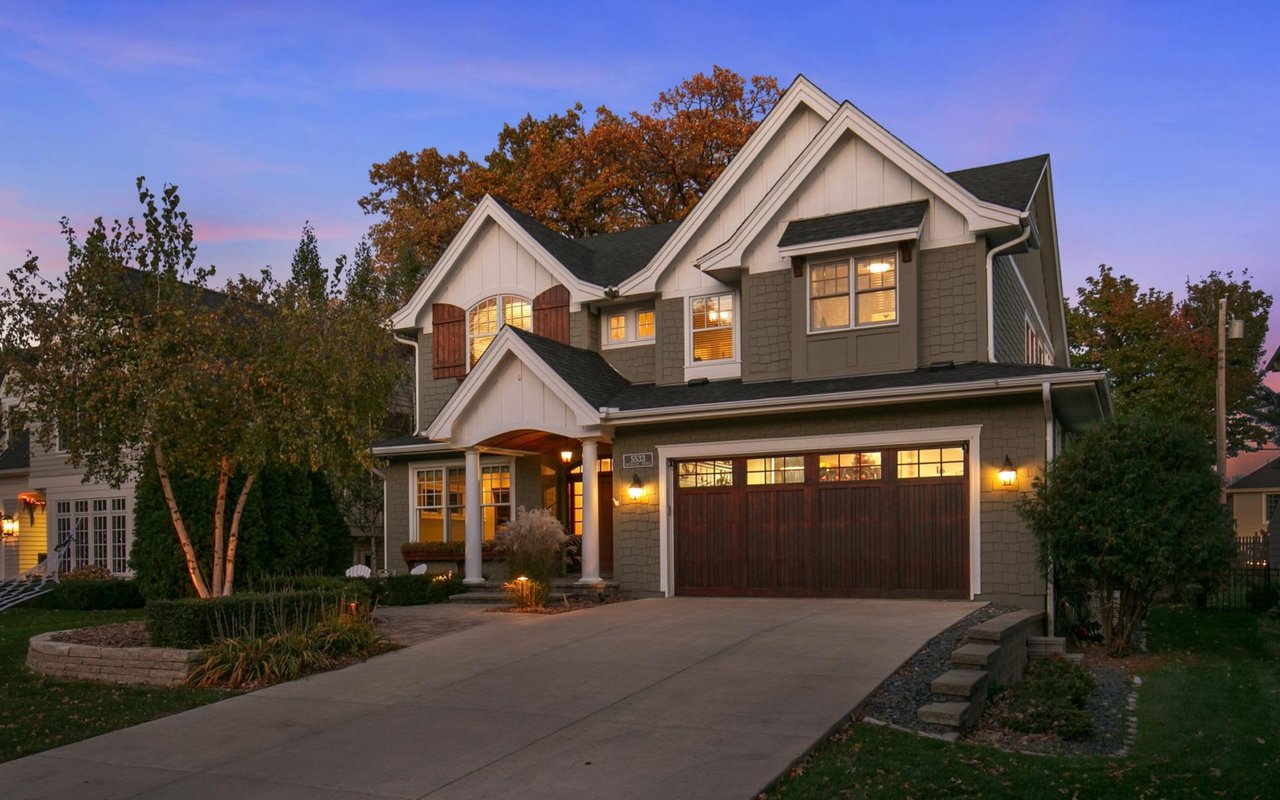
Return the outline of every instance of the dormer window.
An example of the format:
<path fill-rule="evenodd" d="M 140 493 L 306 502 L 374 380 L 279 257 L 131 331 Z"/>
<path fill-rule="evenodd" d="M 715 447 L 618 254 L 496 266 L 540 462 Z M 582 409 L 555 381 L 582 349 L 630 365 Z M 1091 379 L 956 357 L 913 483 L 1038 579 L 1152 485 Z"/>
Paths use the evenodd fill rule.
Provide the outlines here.
<path fill-rule="evenodd" d="M 655 311 L 650 308 L 633 308 L 615 311 L 607 311 L 602 314 L 602 345 L 607 348 L 641 344 L 652 344 L 655 339 Z"/>
<path fill-rule="evenodd" d="M 814 262 L 809 269 L 809 331 L 818 332 L 897 323 L 897 255 L 891 252 L 869 256 L 852 258 L 848 257 Z"/>
<path fill-rule="evenodd" d="M 503 325 L 508 325 L 528 331 L 532 330 L 532 306 L 529 300 L 515 295 L 500 295 L 483 299 L 468 311 L 467 324 L 469 365 L 473 367 L 492 342 Z"/>

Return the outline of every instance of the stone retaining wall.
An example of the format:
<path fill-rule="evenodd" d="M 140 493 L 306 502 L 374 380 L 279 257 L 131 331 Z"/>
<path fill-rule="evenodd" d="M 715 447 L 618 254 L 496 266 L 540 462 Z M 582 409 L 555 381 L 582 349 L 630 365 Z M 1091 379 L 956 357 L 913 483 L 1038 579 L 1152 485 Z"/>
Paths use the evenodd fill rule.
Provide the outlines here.
<path fill-rule="evenodd" d="M 53 641 L 54 631 L 33 636 L 30 640 L 26 665 L 32 671 L 54 677 L 119 684 L 175 687 L 183 684 L 193 667 L 200 659 L 202 651 L 170 648 L 142 647 L 123 648 L 105 647 Z"/>

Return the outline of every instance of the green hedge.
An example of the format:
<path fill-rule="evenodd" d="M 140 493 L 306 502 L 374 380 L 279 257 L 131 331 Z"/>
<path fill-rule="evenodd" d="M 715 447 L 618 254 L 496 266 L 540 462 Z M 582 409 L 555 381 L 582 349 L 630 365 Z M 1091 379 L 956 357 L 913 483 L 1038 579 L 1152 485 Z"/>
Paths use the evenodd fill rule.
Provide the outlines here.
<path fill-rule="evenodd" d="M 365 579 L 373 594 L 373 599 L 381 605 L 394 606 L 420 605 L 447 602 L 452 595 L 461 593 L 465 590 L 460 577 L 453 575 L 446 579 L 442 576 L 416 575 L 400 575 L 381 578 Z"/>
<path fill-rule="evenodd" d="M 338 610 L 342 602 L 356 599 L 349 594 L 326 588 L 268 593 L 243 593 L 224 598 L 153 601 L 146 605 L 145 615 L 146 625 L 153 646 L 164 647 L 195 648 L 226 638 L 245 635 L 266 636 L 285 629 L 310 627 Z"/>
<path fill-rule="evenodd" d="M 34 608 L 69 610 L 103 610 L 143 608 L 145 601 L 136 583 L 131 580 L 114 579 L 110 580 L 92 580 L 66 581 L 58 584 L 56 588 L 27 602 L 24 606 Z"/>

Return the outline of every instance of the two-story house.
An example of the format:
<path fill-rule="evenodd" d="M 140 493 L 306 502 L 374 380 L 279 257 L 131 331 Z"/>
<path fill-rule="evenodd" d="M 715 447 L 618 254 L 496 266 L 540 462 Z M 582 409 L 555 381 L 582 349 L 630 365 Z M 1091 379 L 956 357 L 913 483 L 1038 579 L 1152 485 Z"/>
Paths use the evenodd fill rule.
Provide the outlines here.
<path fill-rule="evenodd" d="M 518 506 L 553 508 L 582 539 L 582 582 L 611 577 L 629 594 L 982 598 L 1040 606 L 1046 592 L 1033 537 L 1016 512 L 1016 501 L 1070 433 L 1095 424 L 1110 411 L 1105 375 L 1069 367 L 1052 180 L 1047 155 L 946 174 L 848 102 L 838 103 L 800 76 L 685 220 L 582 240 L 560 236 L 499 199 L 486 197 L 392 323 L 396 335 L 417 350 L 414 434 L 379 443 L 373 451 L 385 459 L 385 553 L 388 569 L 404 569 L 399 546 L 408 541 L 465 541 L 467 583 L 483 582 L 482 546 Z"/>

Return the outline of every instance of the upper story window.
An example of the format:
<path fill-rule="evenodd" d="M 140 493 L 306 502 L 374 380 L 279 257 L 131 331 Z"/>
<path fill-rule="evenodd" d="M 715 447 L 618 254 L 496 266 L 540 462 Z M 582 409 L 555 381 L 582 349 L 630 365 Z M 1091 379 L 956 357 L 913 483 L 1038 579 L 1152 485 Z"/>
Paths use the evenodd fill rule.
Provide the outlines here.
<path fill-rule="evenodd" d="M 1053 357 L 1044 342 L 1031 323 L 1028 318 L 1025 323 L 1025 363 L 1029 364 L 1049 366 L 1053 366 Z"/>
<path fill-rule="evenodd" d="M 484 299 L 471 308 L 467 316 L 467 325 L 469 365 L 473 367 L 489 346 L 503 325 L 508 325 L 528 331 L 532 329 L 532 307 L 529 300 L 515 295 L 501 295 Z"/>
<path fill-rule="evenodd" d="M 809 268 L 809 329 L 813 332 L 897 323 L 897 306 L 896 255 L 890 252 L 865 257 L 845 258 L 814 263 Z"/>
<path fill-rule="evenodd" d="M 604 312 L 602 327 L 602 345 L 606 347 L 650 343 L 655 340 L 655 312 L 651 309 L 633 309 Z"/>
<path fill-rule="evenodd" d="M 731 360 L 735 357 L 734 346 L 734 297 L 732 293 L 720 294 L 693 298 L 690 304 L 691 354 L 693 363 Z"/>

